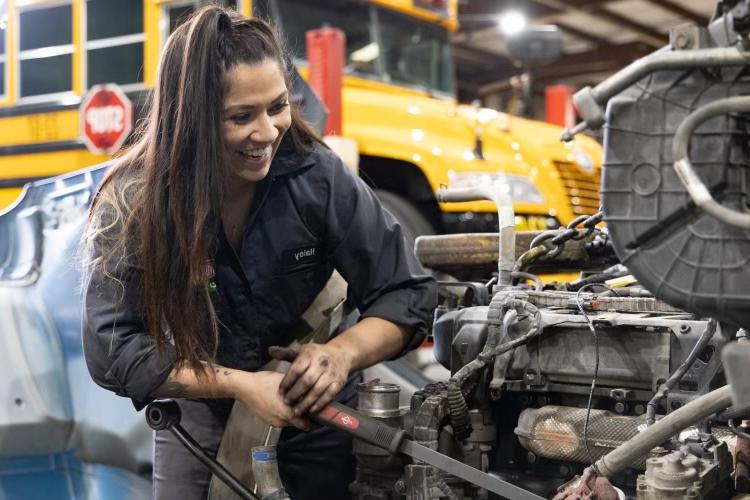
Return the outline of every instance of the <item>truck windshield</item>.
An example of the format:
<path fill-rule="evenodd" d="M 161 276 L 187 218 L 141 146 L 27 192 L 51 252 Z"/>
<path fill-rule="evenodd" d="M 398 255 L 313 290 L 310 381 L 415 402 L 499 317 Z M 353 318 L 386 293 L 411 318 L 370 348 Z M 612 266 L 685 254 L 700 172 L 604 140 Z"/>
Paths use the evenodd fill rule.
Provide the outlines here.
<path fill-rule="evenodd" d="M 448 32 L 442 27 L 356 0 L 268 0 L 254 2 L 257 15 L 274 19 L 283 31 L 291 50 L 298 62 L 304 62 L 306 58 L 305 32 L 325 25 L 342 29 L 346 36 L 346 73 L 392 84 L 407 86 L 453 96 L 455 92 L 455 78 Z"/>

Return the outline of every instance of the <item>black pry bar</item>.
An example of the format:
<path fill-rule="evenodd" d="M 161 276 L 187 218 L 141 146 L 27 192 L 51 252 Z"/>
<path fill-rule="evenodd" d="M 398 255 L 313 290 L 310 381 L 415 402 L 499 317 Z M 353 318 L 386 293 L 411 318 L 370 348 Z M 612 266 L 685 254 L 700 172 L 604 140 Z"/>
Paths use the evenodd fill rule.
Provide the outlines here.
<path fill-rule="evenodd" d="M 406 433 L 401 429 L 397 429 L 339 403 L 332 402 L 315 415 L 308 415 L 312 420 L 319 424 L 341 430 L 357 438 L 384 449 L 393 454 L 402 453 L 428 463 L 450 474 L 507 498 L 523 500 L 544 500 L 542 497 L 504 480 L 489 475 L 480 470 L 441 454 L 434 450 L 425 447 L 406 438 Z M 436 454 L 439 458 L 442 466 L 430 461 Z M 450 467 L 461 467 L 463 471 L 449 470 Z"/>
<path fill-rule="evenodd" d="M 406 435 L 405 431 L 387 425 L 375 419 L 360 413 L 342 404 L 335 402 L 331 402 L 318 413 L 309 415 L 310 419 L 319 424 L 324 426 L 337 428 L 357 438 L 384 449 L 395 455 L 399 452 L 399 447 Z"/>
<path fill-rule="evenodd" d="M 250 500 L 261 500 L 246 487 L 230 472 L 213 457 L 204 450 L 180 424 L 181 414 L 179 407 L 174 400 L 158 400 L 148 405 L 146 409 L 146 419 L 149 426 L 155 430 L 169 430 L 183 445 L 186 449 L 210 470 L 215 475 L 243 499 Z"/>

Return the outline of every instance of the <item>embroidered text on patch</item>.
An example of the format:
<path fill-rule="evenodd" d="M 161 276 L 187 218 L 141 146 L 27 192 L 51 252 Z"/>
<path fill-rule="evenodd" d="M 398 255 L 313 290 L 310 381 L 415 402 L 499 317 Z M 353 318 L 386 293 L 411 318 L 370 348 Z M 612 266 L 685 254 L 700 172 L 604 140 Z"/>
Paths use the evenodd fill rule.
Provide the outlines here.
<path fill-rule="evenodd" d="M 310 248 L 298 251 L 294 253 L 295 260 L 298 262 L 303 258 L 310 257 L 314 257 L 315 255 L 315 246 Z"/>

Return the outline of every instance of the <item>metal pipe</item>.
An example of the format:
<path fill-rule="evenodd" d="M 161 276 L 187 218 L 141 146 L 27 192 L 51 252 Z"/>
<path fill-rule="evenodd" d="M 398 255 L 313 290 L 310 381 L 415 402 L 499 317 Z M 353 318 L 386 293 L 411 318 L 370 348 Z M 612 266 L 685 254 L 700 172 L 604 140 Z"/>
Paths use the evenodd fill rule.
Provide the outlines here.
<path fill-rule="evenodd" d="M 729 386 L 724 386 L 697 398 L 669 414 L 633 438 L 598 460 L 593 466 L 597 473 L 605 477 L 610 477 L 629 467 L 655 447 L 660 445 L 674 435 L 700 420 L 726 408 L 731 405 L 731 391 Z"/>
<path fill-rule="evenodd" d="M 461 202 L 483 200 L 493 201 L 497 207 L 499 227 L 498 260 L 498 287 L 512 286 L 512 275 L 515 263 L 515 216 L 512 197 L 505 191 L 506 186 L 499 186 L 494 188 L 484 187 L 460 188 L 451 189 L 443 188 L 436 194 L 439 202 Z"/>
<path fill-rule="evenodd" d="M 750 112 L 750 96 L 735 96 L 714 101 L 697 109 L 685 118 L 676 131 L 673 142 L 673 150 L 674 168 L 683 185 L 696 205 L 720 221 L 733 226 L 744 228 L 750 228 L 750 214 L 737 211 L 723 206 L 714 199 L 709 190 L 693 169 L 689 156 L 689 144 L 691 136 L 697 127 L 704 122 L 714 117 L 734 112 Z"/>
<path fill-rule="evenodd" d="M 520 280 L 525 280 L 534 281 L 535 291 L 543 291 L 543 283 L 538 275 L 526 272 L 514 271 L 512 274 L 512 278 Z"/>
<path fill-rule="evenodd" d="M 604 122 L 604 115 L 603 108 L 610 99 L 644 77 L 654 72 L 662 70 L 682 70 L 701 67 L 740 66 L 750 64 L 750 52 L 743 51 L 738 47 L 726 47 L 679 51 L 672 51 L 665 47 L 632 63 L 605 80 L 593 88 L 587 87 L 583 88 L 574 95 L 573 99 L 584 120 L 571 129 L 566 130 L 562 137 L 562 141 L 570 141 L 574 136 L 588 128 L 594 130 L 602 126 Z"/>
<path fill-rule="evenodd" d="M 596 99 L 601 105 L 647 75 L 660 70 L 678 70 L 702 67 L 737 66 L 750 64 L 750 52 L 743 51 L 738 47 L 722 47 L 693 50 L 675 51 L 662 49 L 633 62 L 595 87 L 593 92 Z"/>

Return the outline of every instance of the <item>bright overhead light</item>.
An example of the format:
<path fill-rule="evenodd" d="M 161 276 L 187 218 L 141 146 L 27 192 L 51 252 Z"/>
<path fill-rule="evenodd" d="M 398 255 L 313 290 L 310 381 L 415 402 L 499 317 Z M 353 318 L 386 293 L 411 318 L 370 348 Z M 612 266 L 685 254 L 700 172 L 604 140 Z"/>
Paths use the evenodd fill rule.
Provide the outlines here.
<path fill-rule="evenodd" d="M 511 36 L 523 31 L 527 25 L 527 20 L 524 14 L 518 11 L 509 11 L 500 15 L 499 20 L 499 26 L 504 35 Z"/>

